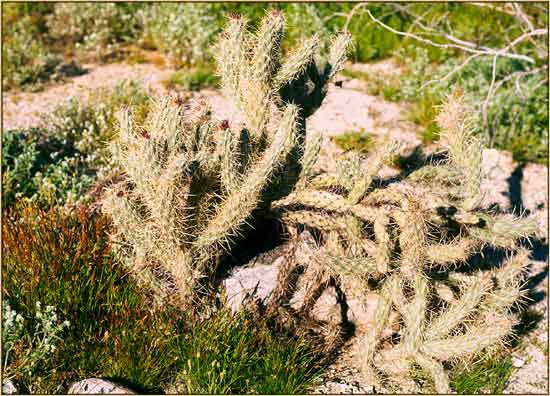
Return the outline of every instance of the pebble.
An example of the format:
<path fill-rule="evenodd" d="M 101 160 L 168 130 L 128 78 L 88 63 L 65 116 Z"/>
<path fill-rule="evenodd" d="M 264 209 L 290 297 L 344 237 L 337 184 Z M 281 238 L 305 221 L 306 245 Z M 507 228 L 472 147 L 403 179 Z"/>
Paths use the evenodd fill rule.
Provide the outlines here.
<path fill-rule="evenodd" d="M 18 391 L 13 381 L 11 380 L 7 380 L 2 383 L 2 394 L 10 395 L 15 394 L 18 392 Z"/>
<path fill-rule="evenodd" d="M 512 361 L 513 367 L 518 368 L 524 367 L 525 361 L 521 359 L 516 357 L 512 357 Z"/>

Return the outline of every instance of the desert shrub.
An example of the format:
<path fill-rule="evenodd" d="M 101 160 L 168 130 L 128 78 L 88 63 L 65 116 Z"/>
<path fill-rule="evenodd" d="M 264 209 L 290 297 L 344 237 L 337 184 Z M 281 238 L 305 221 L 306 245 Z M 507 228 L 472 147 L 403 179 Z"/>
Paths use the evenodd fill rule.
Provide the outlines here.
<path fill-rule="evenodd" d="M 23 393 L 53 393 L 70 382 L 93 376 L 116 379 L 141 392 L 162 392 L 173 382 L 176 374 L 185 372 L 184 391 L 189 381 L 192 389 L 209 389 L 227 393 L 246 393 L 251 389 L 270 390 L 274 393 L 299 393 L 318 376 L 319 367 L 311 358 L 315 352 L 302 341 L 284 337 L 244 312 L 234 315 L 224 309 L 212 314 L 206 322 L 191 312 L 174 309 L 152 310 L 149 298 L 127 275 L 126 269 L 114 260 L 108 242 L 109 223 L 103 218 L 92 215 L 84 208 L 69 212 L 56 209 L 45 211 L 34 206 L 20 205 L 7 211 L 2 224 L 2 291 L 4 303 L 10 305 L 10 311 L 3 316 L 3 348 L 11 348 L 4 373 L 10 373 Z M 208 382 L 206 366 L 211 370 L 221 367 L 228 376 L 218 382 Z M 38 303 L 48 307 L 41 318 L 36 316 Z M 60 335 L 63 341 L 50 340 Z M 283 372 L 291 381 L 284 381 Z M 216 358 L 221 366 L 212 363 Z M 273 373 L 282 373 L 274 379 Z M 51 325 L 42 326 L 44 320 Z M 63 321 L 71 322 L 67 328 Z"/>
<path fill-rule="evenodd" d="M 213 5 L 209 4 L 151 4 L 137 14 L 142 27 L 142 45 L 157 48 L 168 56 L 169 63 L 178 68 L 182 66 L 198 66 L 206 64 L 211 61 L 213 55 L 210 50 L 214 35 L 219 29 L 215 16 L 211 12 Z"/>
<path fill-rule="evenodd" d="M 58 46 L 62 43 L 64 47 L 70 47 L 79 51 L 81 56 L 92 56 L 97 60 L 104 60 L 116 50 L 118 44 L 135 38 L 137 34 L 138 24 L 134 17 L 136 5 L 108 3 L 95 4 L 79 3 L 57 3 L 52 14 L 48 16 L 47 24 L 50 36 L 57 41 Z"/>
<path fill-rule="evenodd" d="M 536 75 L 524 79 L 515 86 L 510 83 L 497 93 L 488 110 L 489 141 L 496 147 L 511 151 L 515 160 L 521 162 L 534 162 L 546 164 L 548 160 L 548 87 L 544 76 Z"/>
<path fill-rule="evenodd" d="M 55 73 L 56 67 L 62 60 L 62 58 L 50 52 L 39 36 L 37 27 L 30 16 L 26 15 L 10 24 L 4 23 L 6 30 L 3 35 L 2 56 L 2 76 L 3 74 L 2 85 L 4 90 L 16 88 L 38 89 L 45 82 Z"/>
<path fill-rule="evenodd" d="M 106 144 L 115 135 L 116 119 L 115 114 L 121 106 L 133 106 L 137 120 L 143 120 L 148 112 L 149 98 L 145 89 L 138 82 L 122 81 L 112 88 L 96 91 L 87 96 L 72 97 L 58 105 L 51 113 L 43 114 L 42 127 L 25 130 L 9 130 L 2 134 L 2 164 L 3 208 L 12 205 L 16 200 L 26 198 L 45 206 L 56 204 L 73 204 L 83 200 L 86 192 L 95 181 L 111 171 L 112 165 L 106 152 Z"/>
<path fill-rule="evenodd" d="M 544 163 L 548 155 L 547 147 L 548 141 L 548 89 L 545 81 L 546 77 L 542 72 L 524 76 L 519 75 L 502 84 L 494 94 L 486 111 L 486 121 L 483 117 L 483 107 L 490 87 L 492 76 L 492 68 L 491 59 L 476 60 L 439 89 L 451 88 L 458 85 L 462 86 L 469 101 L 478 115 L 478 132 L 487 142 L 490 146 L 511 151 L 515 159 L 519 161 L 531 161 Z M 516 73 L 529 73 L 526 65 L 514 60 L 501 59 L 497 61 L 496 82 L 500 81 Z M 453 61 L 441 68 L 438 75 L 442 76 L 447 73 L 451 67 L 456 66 L 457 61 Z"/>
<path fill-rule="evenodd" d="M 483 115 L 484 106 L 492 80 L 492 60 L 488 58 L 476 59 L 472 61 L 464 68 L 443 81 L 444 77 L 463 62 L 462 58 L 449 60 L 444 65 L 430 64 L 426 49 L 416 48 L 414 58 L 402 79 L 400 97 L 405 100 L 412 101 L 413 105 L 409 118 L 425 128 L 422 133 L 423 140 L 432 141 L 437 135 L 438 127 L 432 120 L 444 98 L 444 93 L 459 87 L 464 90 L 465 96 L 477 118 L 475 131 L 489 146 L 511 151 L 516 161 L 531 161 L 545 163 L 547 156 L 548 128 L 548 91 L 544 76 L 540 73 L 531 74 L 522 62 L 511 59 L 498 59 L 495 78 L 497 83 L 518 72 L 517 78 L 511 78 L 500 85 L 492 97 L 486 110 L 486 120 Z M 521 77 L 521 73 L 528 74 Z"/>
<path fill-rule="evenodd" d="M 314 4 L 308 4 L 292 3 L 283 8 L 288 22 L 288 29 L 286 45 L 285 49 L 289 49 L 300 43 L 300 41 L 315 34 L 319 37 L 323 51 L 328 50 L 330 42 L 330 37 L 337 31 L 324 22 L 323 17 L 328 12 Z"/>
<path fill-rule="evenodd" d="M 170 75 L 167 80 L 164 81 L 164 85 L 169 89 L 181 89 L 193 91 L 198 91 L 202 89 L 215 87 L 218 82 L 218 77 L 214 75 L 213 71 L 205 68 L 197 68 L 199 69 L 184 70 L 175 72 Z"/>
<path fill-rule="evenodd" d="M 353 57 L 353 61 L 366 62 L 373 61 L 385 58 L 392 55 L 401 45 L 401 40 L 398 36 L 382 27 L 372 22 L 368 15 L 359 12 L 350 22 L 348 29 L 355 39 L 355 47 Z M 374 15 L 387 25 L 398 30 L 403 30 L 407 28 L 408 22 L 408 18 L 392 9 L 389 5 L 378 4 L 367 7 Z M 342 11 L 350 12 L 353 5 L 342 5 Z M 339 26 L 343 26 L 346 19 L 342 18 L 338 21 Z"/>

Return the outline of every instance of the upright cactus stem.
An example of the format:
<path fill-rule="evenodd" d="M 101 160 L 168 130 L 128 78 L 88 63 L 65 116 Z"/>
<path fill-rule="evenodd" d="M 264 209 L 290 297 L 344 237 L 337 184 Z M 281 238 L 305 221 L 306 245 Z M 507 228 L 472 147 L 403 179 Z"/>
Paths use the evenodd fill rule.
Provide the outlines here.
<path fill-rule="evenodd" d="M 115 228 L 113 235 L 121 258 L 130 268 L 142 285 L 153 290 L 157 296 L 185 305 L 193 304 L 201 283 L 211 274 L 221 256 L 232 249 L 235 242 L 254 222 L 256 212 L 265 213 L 273 200 L 288 195 L 300 179 L 306 184 L 319 151 L 320 140 L 311 138 L 306 148 L 305 120 L 321 103 L 322 97 L 282 95 L 282 91 L 305 79 L 314 70 L 319 40 L 316 36 L 306 40 L 284 60 L 281 51 L 285 22 L 282 12 L 273 11 L 264 16 L 256 33 L 248 31 L 246 19 L 232 14 L 218 43 L 217 70 L 221 78 L 222 91 L 245 116 L 245 124 L 219 125 L 212 120 L 208 105 L 199 103 L 188 111 L 168 97 L 159 99 L 143 128 L 135 126 L 129 113 L 122 113 L 119 138 L 111 145 L 113 158 L 126 175 L 127 181 L 110 189 L 103 204 L 104 211 L 112 217 Z M 349 36 L 333 40 L 335 44 L 328 61 L 329 70 L 337 70 L 344 61 Z M 326 92 L 328 82 L 335 73 L 316 80 L 314 90 Z"/>

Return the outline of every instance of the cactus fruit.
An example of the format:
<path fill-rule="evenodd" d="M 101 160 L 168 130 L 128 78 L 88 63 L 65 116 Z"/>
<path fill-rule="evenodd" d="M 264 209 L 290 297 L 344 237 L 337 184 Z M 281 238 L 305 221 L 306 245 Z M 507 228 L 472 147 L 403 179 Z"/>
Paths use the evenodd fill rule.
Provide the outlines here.
<path fill-rule="evenodd" d="M 315 63 L 318 41 L 316 37 L 310 39 L 283 61 L 281 54 L 281 42 L 283 38 L 284 18 L 280 12 L 271 12 L 264 17 L 256 33 L 248 32 L 244 18 L 232 17 L 220 39 L 217 63 L 223 91 L 245 115 L 245 125 L 214 122 L 207 104 L 198 104 L 191 109 L 167 97 L 158 100 L 144 125 L 134 125 L 130 111 L 123 111 L 120 117 L 120 131 L 118 139 L 111 144 L 112 157 L 126 176 L 125 181 L 110 188 L 103 201 L 103 211 L 111 216 L 114 226 L 113 237 L 121 257 L 142 284 L 153 291 L 155 296 L 185 305 L 192 303 L 205 278 L 211 275 L 219 259 L 254 222 L 254 214 L 269 209 L 270 202 L 289 193 L 296 184 L 305 185 L 320 147 L 320 139 L 305 139 L 305 118 L 320 106 L 330 80 L 342 67 L 351 38 L 346 33 L 336 37 L 321 71 Z"/>

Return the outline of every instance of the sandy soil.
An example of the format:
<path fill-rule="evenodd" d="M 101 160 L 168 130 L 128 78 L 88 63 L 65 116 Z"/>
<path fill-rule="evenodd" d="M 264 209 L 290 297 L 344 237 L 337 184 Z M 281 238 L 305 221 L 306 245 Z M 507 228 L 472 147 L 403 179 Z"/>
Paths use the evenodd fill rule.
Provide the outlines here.
<path fill-rule="evenodd" d="M 482 187 L 485 194 L 485 203 L 504 210 L 527 211 L 539 221 L 542 234 L 534 240 L 529 282 L 531 302 L 529 307 L 540 315 L 540 319 L 529 333 L 522 336 L 522 340 L 514 352 L 515 369 L 505 393 L 548 394 L 548 168 L 535 164 L 518 166 L 509 153 L 495 150 L 485 150 L 483 154 L 483 167 L 487 177 Z M 411 149 L 419 145 L 415 125 L 405 120 L 406 105 L 387 102 L 381 98 L 366 94 L 360 81 L 343 79 L 342 87 L 332 86 L 322 107 L 308 121 L 308 130 L 323 133 L 325 154 L 339 150 L 330 142 L 330 137 L 351 130 L 362 130 L 379 137 L 391 136 L 405 142 L 405 149 Z M 3 131 L 14 128 L 34 126 L 39 122 L 39 113 L 51 111 L 61 100 L 73 95 L 86 92 L 87 88 L 95 89 L 112 85 L 122 79 L 139 79 L 154 90 L 163 91 L 161 81 L 171 73 L 151 65 L 138 65 L 113 64 L 104 66 L 84 65 L 89 73 L 72 79 L 64 84 L 51 87 L 40 93 L 7 93 L 2 96 L 2 113 Z M 348 354 L 344 353 L 314 391 L 318 393 L 372 393 L 372 388 L 363 383 Z M 204 91 L 193 95 L 209 100 L 216 116 L 221 119 L 233 119 L 238 116 L 230 104 L 215 91 Z M 361 69 L 390 74 L 396 65 L 386 62 L 373 65 L 358 65 Z M 328 161 L 328 155 L 323 155 L 322 161 Z"/>

